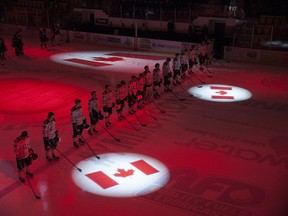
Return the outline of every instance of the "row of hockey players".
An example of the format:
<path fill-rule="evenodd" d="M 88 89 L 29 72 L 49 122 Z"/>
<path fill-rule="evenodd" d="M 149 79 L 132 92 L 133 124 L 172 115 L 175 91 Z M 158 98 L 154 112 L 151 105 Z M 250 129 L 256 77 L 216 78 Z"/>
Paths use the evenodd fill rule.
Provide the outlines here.
<path fill-rule="evenodd" d="M 128 102 L 129 110 L 131 114 L 135 112 L 134 105 L 137 101 L 138 105 L 138 108 L 141 108 L 143 101 L 144 91 L 144 85 L 146 88 L 146 101 L 149 102 L 151 95 L 152 80 L 150 74 L 149 68 L 145 66 L 145 71 L 137 78 L 134 74 L 128 84 L 129 88 L 127 93 L 126 83 L 124 80 L 117 84 L 115 94 L 112 91 L 112 86 L 106 85 L 103 93 L 102 94 L 103 116 L 99 106 L 99 100 L 96 94 L 96 90 L 91 92 L 91 97 L 88 102 L 88 108 L 90 120 L 90 126 L 88 125 L 85 117 L 84 117 L 80 99 L 76 99 L 74 105 L 71 110 L 71 119 L 73 131 L 73 143 L 74 147 L 79 147 L 79 144 L 84 144 L 84 140 L 82 138 L 82 133 L 84 129 L 89 129 L 88 132 L 90 135 L 97 134 L 96 125 L 99 120 L 105 119 L 105 123 L 107 127 L 111 125 L 110 118 L 113 107 L 116 107 L 119 120 L 124 119 L 123 110 L 126 101 Z M 30 141 L 27 131 L 23 131 L 14 141 L 14 150 L 16 157 L 16 163 L 18 171 L 18 177 L 21 182 L 25 182 L 25 175 L 32 177 L 34 175 L 30 170 L 30 165 L 32 164 L 32 160 L 37 158 L 37 154 L 34 153 L 29 143 Z M 54 159 L 59 160 L 56 149 L 59 141 L 58 131 L 56 128 L 56 122 L 54 112 L 49 112 L 46 119 L 44 120 L 42 129 L 43 141 L 47 161 L 51 161 Z M 157 81 L 161 84 L 159 64 L 156 64 L 155 66 L 158 74 L 152 77 L 157 77 Z M 159 96 L 158 91 L 155 95 Z"/>
<path fill-rule="evenodd" d="M 129 109 L 129 113 L 132 114 L 136 111 L 134 107 L 136 103 L 139 109 L 143 108 L 144 104 L 151 102 L 153 93 L 153 80 L 156 79 L 161 85 L 160 68 L 159 70 L 160 64 L 155 65 L 157 75 L 152 76 L 148 66 L 145 66 L 144 72 L 137 77 L 133 75 L 128 83 L 128 88 L 126 88 L 126 83 L 123 79 L 118 85 L 117 83 L 115 93 L 112 89 L 112 85 L 106 85 L 102 95 L 102 112 L 99 106 L 99 100 L 96 94 L 96 90 L 91 92 L 91 97 L 88 101 L 88 109 L 90 121 L 90 125 L 87 124 L 86 118 L 83 114 L 83 110 L 80 99 L 77 99 L 73 102 L 75 103 L 71 110 L 71 119 L 73 131 L 73 143 L 74 147 L 78 148 L 80 144 L 85 144 L 82 135 L 83 129 L 87 129 L 89 135 L 97 134 L 96 125 L 98 121 L 104 119 L 106 127 L 111 126 L 110 117 L 112 110 L 115 107 L 118 114 L 118 119 L 121 120 L 124 118 L 123 111 L 126 101 L 128 103 Z M 29 170 L 33 160 L 37 159 L 38 155 L 34 153 L 29 143 L 30 142 L 27 130 L 23 132 L 14 141 L 14 150 L 16 157 L 16 161 L 18 172 L 18 177 L 21 182 L 25 181 L 24 175 L 33 176 L 33 173 Z M 59 159 L 56 148 L 60 139 L 58 133 L 56 126 L 55 114 L 53 112 L 49 112 L 46 119 L 44 120 L 42 129 L 43 141 L 47 161 L 57 160 Z M 158 91 L 155 97 L 159 97 Z"/>
<path fill-rule="evenodd" d="M 174 59 L 167 58 L 162 65 L 162 75 L 161 73 L 160 64 L 156 63 L 151 73 L 149 66 L 144 66 L 144 71 L 137 76 L 133 75 L 131 77 L 127 84 L 124 80 L 117 84 L 114 91 L 112 85 L 106 85 L 102 95 L 102 112 L 99 106 L 99 100 L 95 91 L 91 91 L 91 97 L 88 102 L 88 108 L 90 120 L 90 126 L 88 126 L 86 119 L 82 113 L 81 99 L 75 99 L 75 105 L 71 111 L 71 117 L 73 125 L 73 145 L 77 147 L 85 142 L 81 139 L 81 135 L 84 128 L 88 129 L 89 135 L 97 134 L 96 125 L 99 120 L 104 119 L 105 125 L 107 127 L 111 126 L 110 117 L 115 107 L 118 115 L 118 119 L 121 120 L 124 118 L 123 111 L 124 107 L 127 101 L 129 115 L 136 113 L 136 108 L 141 109 L 147 104 L 151 102 L 153 98 L 156 99 L 160 97 L 159 92 L 163 83 L 164 85 L 164 92 L 172 91 L 172 87 L 181 84 L 182 80 L 186 78 L 187 73 L 192 73 L 193 67 L 199 60 L 200 68 L 206 63 L 210 57 L 207 51 L 207 45 L 204 41 L 199 47 L 194 46 L 189 50 L 184 50 L 181 54 L 176 53 Z"/>
<path fill-rule="evenodd" d="M 98 121 L 104 119 L 105 125 L 107 128 L 112 124 L 110 120 L 113 110 L 115 107 L 118 117 L 121 121 L 124 117 L 123 112 L 126 102 L 128 105 L 128 110 L 129 114 L 134 114 L 136 111 L 136 107 L 141 110 L 145 104 L 149 104 L 152 100 L 154 94 L 154 99 L 159 97 L 158 89 L 155 88 L 157 83 L 158 88 L 161 84 L 160 70 L 160 66 L 157 62 L 153 71 L 153 75 L 150 71 L 148 66 L 144 66 L 144 70 L 137 78 L 134 74 L 127 84 L 124 80 L 117 84 L 114 91 L 111 85 L 106 85 L 104 90 L 102 94 L 102 110 L 100 109 L 99 104 L 99 100 L 97 96 L 96 91 L 91 91 L 91 97 L 88 102 L 88 109 L 90 120 L 90 126 L 87 125 L 87 121 L 82 112 L 83 112 L 80 99 L 76 99 L 74 107 L 71 110 L 71 118 L 73 125 L 73 145 L 76 147 L 85 142 L 81 139 L 81 135 L 84 128 L 88 129 L 89 135 L 97 134 L 96 125 Z"/>
<path fill-rule="evenodd" d="M 126 103 L 128 104 L 128 112 L 133 115 L 136 111 L 136 108 L 141 109 L 152 101 L 152 98 L 156 99 L 160 97 L 159 91 L 162 84 L 162 80 L 164 80 L 164 92 L 172 91 L 172 85 L 178 85 L 187 75 L 187 73 L 193 73 L 192 68 L 199 61 L 201 67 L 209 58 L 207 52 L 202 50 L 208 49 L 200 46 L 206 46 L 204 43 L 197 48 L 193 47 L 189 50 L 184 50 L 181 54 L 176 53 L 172 61 L 172 68 L 171 65 L 171 58 L 166 59 L 162 66 L 162 74 L 161 76 L 160 64 L 156 63 L 151 74 L 149 66 L 144 66 L 144 71 L 137 76 L 132 75 L 126 86 L 126 82 L 123 80 L 117 85 L 114 92 L 111 85 L 106 85 L 102 95 L 102 112 L 99 105 L 99 99 L 95 91 L 91 91 L 91 97 L 88 101 L 88 109 L 90 121 L 90 125 L 87 124 L 87 120 L 83 114 L 83 110 L 80 99 L 76 99 L 71 110 L 71 119 L 73 131 L 73 146 L 78 148 L 80 144 L 86 143 L 82 138 L 83 129 L 87 129 L 89 135 L 98 134 L 96 127 L 98 121 L 104 119 L 106 128 L 111 125 L 110 118 L 114 108 L 116 109 L 119 121 L 125 118 L 123 114 L 123 110 Z M 23 175 L 34 176 L 29 168 L 32 162 L 37 156 L 29 145 L 29 137 L 27 131 L 23 131 L 14 141 L 14 150 L 16 155 L 16 159 L 19 181 L 25 182 Z M 58 131 L 56 128 L 56 122 L 54 112 L 49 112 L 46 119 L 44 120 L 42 130 L 44 147 L 47 160 L 59 159 L 56 149 L 59 141 Z"/>

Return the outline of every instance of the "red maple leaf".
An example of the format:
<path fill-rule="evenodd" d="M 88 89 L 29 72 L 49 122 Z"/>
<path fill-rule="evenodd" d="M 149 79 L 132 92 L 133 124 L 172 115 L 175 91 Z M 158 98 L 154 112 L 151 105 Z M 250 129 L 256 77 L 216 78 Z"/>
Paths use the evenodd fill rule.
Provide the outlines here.
<path fill-rule="evenodd" d="M 122 61 L 125 59 L 118 57 L 93 57 L 93 60 L 96 61 L 110 61 L 111 62 Z"/>
<path fill-rule="evenodd" d="M 114 176 L 119 177 L 123 177 L 124 178 L 130 176 L 134 174 L 134 170 L 132 169 L 127 170 L 127 171 L 123 169 L 118 168 L 117 171 L 118 172 L 114 174 Z"/>
<path fill-rule="evenodd" d="M 221 95 L 224 95 L 228 93 L 225 91 L 218 91 L 220 92 L 215 92 Z"/>

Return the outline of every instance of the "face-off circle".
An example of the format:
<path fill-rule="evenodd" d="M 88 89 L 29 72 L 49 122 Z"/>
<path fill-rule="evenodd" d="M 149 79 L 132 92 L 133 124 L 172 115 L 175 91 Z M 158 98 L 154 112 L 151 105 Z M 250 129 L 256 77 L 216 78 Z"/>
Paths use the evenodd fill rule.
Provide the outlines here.
<path fill-rule="evenodd" d="M 169 179 L 169 172 L 166 166 L 156 159 L 144 155 L 129 153 L 109 153 L 107 154 L 100 155 L 101 159 L 99 161 L 94 157 L 88 158 L 78 163 L 77 167 L 82 168 L 82 173 L 75 169 L 72 173 L 72 177 L 77 186 L 84 190 L 97 195 L 112 197 L 132 197 L 144 195 L 156 191 L 165 185 Z"/>
<path fill-rule="evenodd" d="M 221 84 L 206 84 L 208 85 L 203 85 L 201 89 L 196 86 L 192 87 L 187 91 L 195 97 L 204 100 L 216 102 L 232 102 L 241 101 L 249 99 L 252 95 L 253 94 L 249 91 L 245 89 L 238 87 L 229 85 Z"/>

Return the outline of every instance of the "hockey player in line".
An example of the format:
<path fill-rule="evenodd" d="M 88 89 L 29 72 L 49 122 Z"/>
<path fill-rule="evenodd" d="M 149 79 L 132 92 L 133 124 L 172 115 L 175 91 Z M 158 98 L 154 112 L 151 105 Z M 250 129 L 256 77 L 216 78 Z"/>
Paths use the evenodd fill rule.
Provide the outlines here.
<path fill-rule="evenodd" d="M 123 111 L 125 105 L 125 101 L 127 97 L 127 94 L 126 83 L 123 79 L 119 84 L 116 85 L 116 90 L 115 94 L 116 102 L 116 108 L 118 115 L 118 119 L 121 120 L 124 118 Z"/>
<path fill-rule="evenodd" d="M 158 63 L 156 63 L 153 70 L 153 96 L 155 99 L 160 97 L 159 91 L 161 86 L 162 81 L 160 71 L 160 64 Z"/>
<path fill-rule="evenodd" d="M 208 60 L 207 53 L 207 46 L 205 41 L 201 41 L 203 42 L 198 46 L 198 54 L 199 58 L 200 70 L 204 70 L 204 67 L 203 67 L 206 63 L 207 58 Z"/>
<path fill-rule="evenodd" d="M 188 50 L 186 49 L 181 53 L 180 57 L 181 71 L 181 78 L 184 79 L 186 78 L 186 72 L 188 69 L 188 63 L 189 65 L 188 58 Z"/>
<path fill-rule="evenodd" d="M 144 68 L 144 73 L 143 71 L 145 83 L 144 94 L 145 92 L 144 97 L 144 102 L 145 104 L 149 104 L 152 100 L 153 92 L 153 76 L 151 72 L 150 71 L 149 66 L 146 65 Z"/>
<path fill-rule="evenodd" d="M 170 67 L 170 63 L 171 59 L 169 58 L 168 57 L 164 63 L 163 62 L 162 68 L 162 72 L 164 80 L 164 91 L 167 92 L 172 91 L 172 89 L 170 87 L 172 77 L 172 73 Z"/>
<path fill-rule="evenodd" d="M 30 170 L 30 165 L 32 164 L 32 160 L 30 156 L 29 150 L 31 149 L 30 144 L 30 140 L 27 131 L 23 131 L 20 136 L 17 137 L 14 141 L 14 150 L 16 157 L 16 161 L 18 172 L 18 177 L 21 182 L 25 182 L 24 174 L 24 173 L 29 176 L 31 177 L 34 175 L 33 174 Z"/>
<path fill-rule="evenodd" d="M 192 45 L 191 49 L 189 51 L 189 61 L 188 59 L 189 63 L 189 66 L 188 73 L 191 74 L 193 73 L 193 66 L 197 64 L 197 55 L 196 46 L 194 45 Z"/>
<path fill-rule="evenodd" d="M 135 103 L 136 103 L 137 98 L 136 94 L 137 96 L 137 78 L 134 74 L 132 77 L 131 75 L 131 79 L 128 84 L 128 96 L 127 94 L 128 100 L 129 114 L 133 114 L 137 111 L 134 108 Z"/>
<path fill-rule="evenodd" d="M 83 115 L 83 112 L 80 99 L 77 99 L 73 102 L 75 102 L 75 105 L 72 107 L 71 112 L 71 119 L 73 130 L 73 143 L 74 147 L 78 148 L 79 146 L 79 144 L 85 144 L 84 140 L 81 137 L 83 130 L 83 129 L 87 129 L 89 128 L 89 124 L 88 126 L 86 119 Z"/>
<path fill-rule="evenodd" d="M 48 161 L 52 161 L 52 158 L 58 160 L 59 160 L 59 158 L 56 154 L 56 150 L 55 149 L 59 140 L 58 133 L 58 131 L 55 126 L 56 125 L 56 121 L 53 112 L 49 112 L 47 117 L 48 118 L 44 120 L 42 130 L 43 139 L 46 156 L 46 158 Z M 52 156 L 51 154 L 52 151 Z"/>
<path fill-rule="evenodd" d="M 100 115 L 101 117 L 101 112 L 99 108 L 99 101 L 97 97 L 96 91 L 92 91 L 91 93 L 91 97 L 88 102 L 88 109 L 90 120 L 90 127 L 88 131 L 88 134 L 92 136 L 94 134 L 98 134 L 98 130 L 96 130 L 96 125 L 99 120 Z"/>
<path fill-rule="evenodd" d="M 140 73 L 139 75 L 136 84 L 137 82 L 137 90 L 136 94 L 137 106 L 138 109 L 142 109 L 144 106 L 144 102 L 145 88 L 145 84 L 144 73 Z"/>
<path fill-rule="evenodd" d="M 104 115 L 105 123 L 106 127 L 109 127 L 112 123 L 110 121 L 110 117 L 112 113 L 112 109 L 115 105 L 115 100 L 111 87 L 111 85 L 107 84 L 106 86 L 105 84 L 105 89 L 103 93 L 102 94 L 102 103 Z"/>
<path fill-rule="evenodd" d="M 173 85 L 175 85 L 175 86 L 181 83 L 180 78 L 181 65 L 180 60 L 180 54 L 178 53 L 176 53 L 172 63 L 173 75 Z"/>
<path fill-rule="evenodd" d="M 208 38 L 206 42 L 207 46 L 207 62 L 206 67 L 207 67 L 212 64 L 214 53 L 214 47 L 213 49 L 214 45 L 214 40 L 209 39 Z"/>

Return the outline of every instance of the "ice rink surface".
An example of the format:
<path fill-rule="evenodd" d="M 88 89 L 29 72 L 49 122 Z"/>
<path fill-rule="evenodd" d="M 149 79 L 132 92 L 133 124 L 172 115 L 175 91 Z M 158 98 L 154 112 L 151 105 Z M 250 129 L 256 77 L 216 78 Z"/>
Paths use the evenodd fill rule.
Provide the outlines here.
<path fill-rule="evenodd" d="M 83 136 L 88 144 L 81 145 L 77 150 L 72 144 L 72 128 L 70 118 L 70 111 L 76 98 L 81 99 L 85 116 L 89 119 L 87 106 L 91 91 L 95 89 L 100 100 L 106 84 L 116 85 L 122 80 L 129 81 L 131 76 L 143 72 L 145 64 L 149 66 L 151 72 L 156 62 L 162 64 L 167 57 L 174 57 L 172 54 L 142 52 L 95 45 L 66 43 L 42 51 L 38 42 L 26 39 L 24 49 L 25 55 L 17 57 L 10 47 L 0 73 L 0 215 L 6 216 L 27 215 L 91 215 L 112 216 L 117 215 L 218 216 L 287 216 L 288 183 L 288 68 L 238 62 L 214 61 L 210 67 L 202 72 L 197 67 L 193 68 L 194 74 L 183 80 L 181 86 L 172 86 L 173 93 L 165 93 L 162 85 L 160 97 L 136 112 L 137 116 L 128 114 L 127 103 L 124 112 L 127 119 L 119 121 L 114 108 L 111 120 L 112 126 L 106 129 L 102 120 L 98 126 L 99 134 L 91 137 L 85 130 Z M 18 179 L 13 145 L 13 141 L 23 130 L 27 130 L 31 140 L 30 144 L 39 157 L 31 166 L 34 176 L 21 183 Z M 54 112 L 61 141 L 58 145 L 60 160 L 46 161 L 42 137 L 42 123 L 50 111 Z M 42 198 L 36 200 L 31 189 Z M 94 153 L 101 157 L 99 161 Z M 7 38 L 6 45 L 10 43 Z"/>

